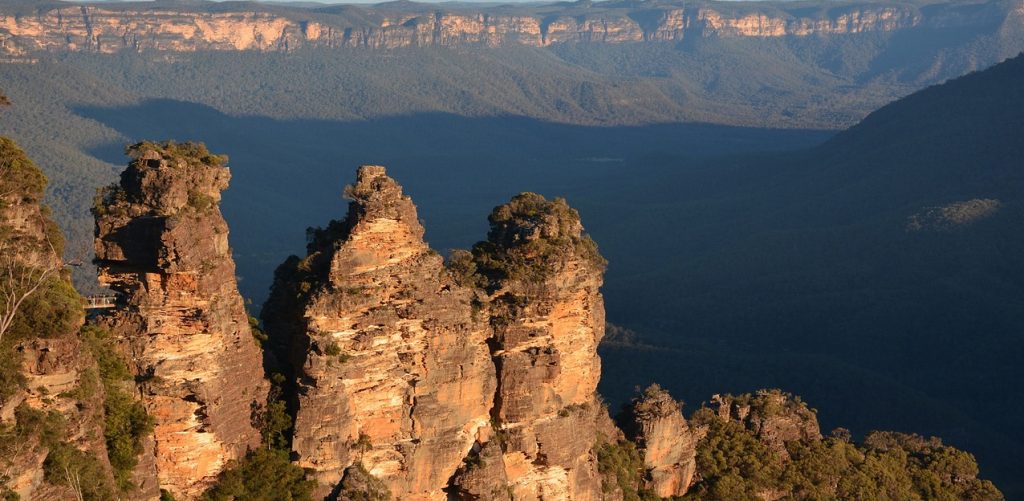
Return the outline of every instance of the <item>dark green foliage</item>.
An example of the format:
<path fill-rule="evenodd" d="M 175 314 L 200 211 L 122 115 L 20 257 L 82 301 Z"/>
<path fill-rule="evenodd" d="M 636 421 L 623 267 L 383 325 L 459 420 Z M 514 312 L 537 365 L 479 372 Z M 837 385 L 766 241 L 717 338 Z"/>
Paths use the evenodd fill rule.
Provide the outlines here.
<path fill-rule="evenodd" d="M 391 496 L 384 483 L 368 472 L 361 462 L 357 462 L 352 466 L 347 468 L 339 488 L 337 497 L 338 501 L 391 501 Z"/>
<path fill-rule="evenodd" d="M 114 345 L 109 332 L 93 325 L 86 325 L 82 330 L 82 338 L 97 362 L 99 373 L 106 395 L 104 402 L 105 419 L 104 424 L 104 434 L 109 462 L 113 468 L 115 480 L 121 490 L 128 490 L 132 488 L 130 477 L 142 450 L 142 438 L 153 430 L 154 421 L 146 412 L 145 406 L 124 389 L 125 383 L 133 378 L 131 373 Z"/>
<path fill-rule="evenodd" d="M 64 438 L 66 426 L 65 418 L 57 411 L 51 411 L 45 412 L 31 407 L 24 403 L 15 408 L 15 424 L 13 428 L 5 431 L 7 438 L 15 442 L 31 439 L 36 439 L 41 447 L 50 447 L 61 442 Z M 10 445 L 9 441 L 4 439 L 4 445 Z"/>
<path fill-rule="evenodd" d="M 131 473 L 138 461 L 138 456 L 142 451 L 142 438 L 153 429 L 153 421 L 141 403 L 122 390 L 118 390 L 111 386 L 108 390 L 104 404 L 105 412 L 105 426 L 104 433 L 109 459 L 119 486 L 123 490 L 129 490 L 132 486 L 130 479 Z"/>
<path fill-rule="evenodd" d="M 341 354 L 341 350 L 338 344 L 333 341 L 329 341 L 323 349 L 323 354 L 330 356 L 337 356 Z"/>
<path fill-rule="evenodd" d="M 81 297 L 71 284 L 68 277 L 56 273 L 46 278 L 45 283 L 22 304 L 14 321 L 5 336 L 5 342 L 8 335 L 12 341 L 33 338 L 51 338 L 71 334 L 81 325 L 84 317 L 84 309 Z"/>
<path fill-rule="evenodd" d="M 289 461 L 288 452 L 262 448 L 252 452 L 221 474 L 216 485 L 206 492 L 201 499 L 205 501 L 303 501 L 312 499 L 311 494 L 315 485 L 314 481 L 305 479 L 303 470 Z"/>
<path fill-rule="evenodd" d="M 254 340 L 259 347 L 264 348 L 268 342 L 269 338 L 265 331 L 261 328 L 259 319 L 251 315 L 248 315 L 248 323 Z"/>
<path fill-rule="evenodd" d="M 215 200 L 208 195 L 195 191 L 190 191 L 188 194 L 188 205 L 196 210 L 200 212 L 206 211 L 215 204 Z"/>
<path fill-rule="evenodd" d="M 490 229 L 487 241 L 476 243 L 472 252 L 477 270 L 489 280 L 488 286 L 495 287 L 499 280 L 512 280 L 537 283 L 557 270 L 569 259 L 577 256 L 596 270 L 603 271 L 608 262 L 598 253 L 596 244 L 589 236 L 582 233 L 579 213 L 568 205 L 565 199 L 559 198 L 549 201 L 542 196 L 534 193 L 523 193 L 514 197 L 509 203 L 496 207 L 489 216 Z M 464 273 L 468 266 L 462 265 Z"/>
<path fill-rule="evenodd" d="M 450 253 L 447 263 L 447 267 L 450 271 L 458 284 L 467 287 L 482 287 L 486 284 L 483 278 L 478 272 L 477 265 L 471 252 L 463 249 L 454 249 Z"/>
<path fill-rule="evenodd" d="M 821 440 L 793 441 L 785 444 L 789 459 L 782 458 L 738 422 L 721 420 L 707 409 L 701 409 L 691 420 L 708 428 L 708 434 L 698 443 L 697 456 L 698 479 L 687 494 L 686 499 L 734 500 L 738 499 L 758 500 L 763 493 L 778 493 L 789 499 L 808 500 L 844 500 L 883 499 L 896 500 L 955 499 L 1002 500 L 1002 495 L 991 482 L 977 479 L 978 467 L 972 455 L 944 445 L 937 439 L 890 432 L 875 432 L 868 435 L 861 446 L 849 442 L 840 432 L 838 437 Z"/>
<path fill-rule="evenodd" d="M 290 501 L 310 500 L 315 481 L 305 479 L 305 471 L 290 462 L 289 456 L 292 427 L 292 419 L 287 410 L 286 403 L 283 399 L 283 387 L 286 379 L 282 374 L 275 373 L 270 376 L 271 385 L 266 406 L 254 409 L 253 424 L 262 433 L 262 447 L 231 465 L 221 473 L 217 483 L 206 492 L 202 499 L 206 501 L 232 500 L 267 501 Z"/>
<path fill-rule="evenodd" d="M 178 143 L 172 140 L 163 142 L 143 141 L 127 146 L 124 154 L 133 160 L 139 160 L 149 152 L 158 152 L 164 159 L 173 160 L 194 160 L 208 166 L 220 167 L 227 163 L 228 159 L 227 155 L 216 155 L 209 152 L 205 144 L 193 142 Z M 172 162 L 171 166 L 177 167 L 179 164 Z"/>
<path fill-rule="evenodd" d="M 769 447 L 757 439 L 755 435 L 736 422 L 713 418 L 705 423 L 709 426 L 708 435 L 701 442 L 697 452 L 697 471 L 701 472 L 702 480 L 694 486 L 694 492 L 708 495 L 713 499 L 756 499 L 758 492 L 771 486 L 782 470 L 781 460 Z"/>
<path fill-rule="evenodd" d="M 110 484 L 99 460 L 91 453 L 79 449 L 69 444 L 61 442 L 52 446 L 43 464 L 44 477 L 46 481 L 53 484 L 67 486 L 80 492 L 85 501 L 105 501 L 117 498 L 114 487 Z"/>
<path fill-rule="evenodd" d="M 0 402 L 4 402 L 18 391 L 25 384 L 26 378 L 21 372 L 21 355 L 10 347 L 10 343 L 2 343 L 0 346 L 0 361 Z"/>
<path fill-rule="evenodd" d="M 3 188 L 3 193 L 15 193 L 20 194 L 24 202 L 31 203 L 37 203 L 41 200 L 48 181 L 45 175 L 13 140 L 4 136 L 0 136 L 0 184 Z"/>
<path fill-rule="evenodd" d="M 287 412 L 287 406 L 284 399 L 283 388 L 286 379 L 281 373 L 274 373 L 270 376 L 271 387 L 268 393 L 266 408 L 257 414 L 255 426 L 261 433 L 264 446 L 274 450 L 289 451 L 293 423 L 291 415 Z"/>
<path fill-rule="evenodd" d="M 164 489 L 160 489 L 160 500 L 158 501 L 175 501 L 175 499 L 172 493 Z"/>
<path fill-rule="evenodd" d="M 598 468 L 602 476 L 602 491 L 606 493 L 614 492 L 616 488 L 620 489 L 626 501 L 643 501 L 659 499 L 641 486 L 645 468 L 643 459 L 633 442 L 626 440 L 610 443 L 600 437 L 594 447 L 598 462 Z"/>

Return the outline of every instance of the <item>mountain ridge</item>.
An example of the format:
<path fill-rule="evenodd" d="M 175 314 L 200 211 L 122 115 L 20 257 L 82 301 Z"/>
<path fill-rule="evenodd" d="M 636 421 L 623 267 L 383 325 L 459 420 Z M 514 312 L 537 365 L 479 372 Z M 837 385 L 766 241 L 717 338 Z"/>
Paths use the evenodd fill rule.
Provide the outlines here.
<path fill-rule="evenodd" d="M 1024 7 L 1010 0 L 982 3 L 953 0 L 940 3 L 900 3 L 850 2 L 818 4 L 699 2 L 683 1 L 570 3 L 484 6 L 420 4 L 411 2 L 377 4 L 370 6 L 343 5 L 308 8 L 252 3 L 208 3 L 104 4 L 47 3 L 42 5 L 0 4 L 0 52 L 8 56 L 24 56 L 37 51 L 82 51 L 110 53 L 122 50 L 167 50 L 171 51 L 232 50 L 289 51 L 304 47 L 338 47 L 389 48 L 436 46 L 440 47 L 522 45 L 540 47 L 569 42 L 585 43 L 674 42 L 696 38 L 760 38 L 825 36 L 913 30 L 1004 29 L 1017 29 L 1024 20 Z"/>

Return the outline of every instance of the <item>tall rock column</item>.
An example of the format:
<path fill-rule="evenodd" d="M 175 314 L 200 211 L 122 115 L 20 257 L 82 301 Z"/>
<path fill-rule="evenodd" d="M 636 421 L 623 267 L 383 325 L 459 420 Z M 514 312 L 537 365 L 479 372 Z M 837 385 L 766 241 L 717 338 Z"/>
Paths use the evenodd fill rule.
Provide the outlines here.
<path fill-rule="evenodd" d="M 313 233 L 307 258 L 292 258 L 278 269 L 278 278 L 264 312 L 272 337 L 289 336 L 286 359 L 299 380 L 293 448 L 300 466 L 311 469 L 323 489 L 344 490 L 343 479 L 364 478 L 366 472 L 380 480 L 396 499 L 447 499 L 443 489 L 487 426 L 496 381 L 486 341 L 490 333 L 486 321 L 473 305 L 474 291 L 457 285 L 438 254 L 426 245 L 414 204 L 381 166 L 362 166 L 355 184 L 345 191 L 351 202 L 346 218 Z M 303 329 L 289 328 L 296 321 Z"/>
<path fill-rule="evenodd" d="M 646 487 L 660 498 L 671 498 L 685 494 L 694 476 L 696 465 L 696 448 L 698 437 L 689 427 L 682 413 L 681 404 L 672 398 L 669 393 L 657 385 L 652 385 L 633 401 L 629 409 L 631 422 L 624 425 L 641 450 L 647 471 L 646 478 Z"/>
<path fill-rule="evenodd" d="M 181 498 L 195 498 L 212 482 L 229 461 L 242 457 L 249 448 L 258 446 L 261 437 L 252 424 L 252 413 L 266 401 L 268 386 L 263 374 L 261 353 L 252 336 L 242 298 L 237 289 L 234 264 L 228 242 L 228 228 L 218 208 L 221 191 L 227 187 L 230 175 L 222 157 L 210 154 L 201 144 L 140 143 L 127 150 L 132 160 L 121 176 L 120 184 L 108 188 L 96 202 L 96 252 L 100 283 L 122 294 L 123 304 L 104 319 L 118 338 L 135 374 L 142 400 L 155 421 L 150 458 L 140 461 L 140 468 L 155 471 L 160 486 Z"/>
<path fill-rule="evenodd" d="M 490 297 L 489 314 L 494 332 L 491 349 L 499 380 L 493 413 L 503 445 L 503 457 L 509 489 L 515 499 L 600 499 L 601 485 L 593 450 L 598 420 L 607 415 L 596 393 L 601 367 L 596 349 L 604 332 L 604 304 L 599 288 L 602 284 L 605 263 L 592 240 L 583 234 L 579 214 L 562 199 L 548 201 L 538 194 L 524 193 L 492 211 L 488 239 L 474 247 L 474 263 L 485 279 Z"/>

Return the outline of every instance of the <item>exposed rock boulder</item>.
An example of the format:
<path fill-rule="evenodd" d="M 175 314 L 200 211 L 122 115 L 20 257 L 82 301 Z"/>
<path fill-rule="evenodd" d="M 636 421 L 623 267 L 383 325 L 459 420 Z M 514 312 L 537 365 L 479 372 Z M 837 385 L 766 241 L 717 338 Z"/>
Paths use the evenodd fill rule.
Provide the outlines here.
<path fill-rule="evenodd" d="M 118 338 L 134 372 L 143 404 L 156 423 L 152 438 L 151 461 L 140 460 L 140 468 L 153 468 L 160 486 L 181 498 L 194 498 L 213 482 L 225 465 L 259 444 L 260 436 L 250 420 L 253 413 L 266 400 L 268 385 L 263 375 L 261 351 L 252 336 L 242 298 L 238 292 L 226 225 L 217 205 L 231 175 L 222 157 L 210 154 L 201 144 L 140 143 L 127 150 L 132 159 L 119 184 L 108 188 L 96 202 L 96 251 L 100 283 L 120 293 L 124 304 L 103 319 Z"/>
<path fill-rule="evenodd" d="M 278 272 L 279 280 L 265 309 L 279 310 L 265 314 L 273 337 L 288 336 L 287 363 L 298 379 L 297 410 L 293 448 L 302 467 L 311 469 L 325 492 L 338 484 L 354 466 L 381 480 L 394 497 L 401 499 L 446 499 L 443 489 L 488 424 L 496 380 L 486 341 L 490 334 L 488 324 L 475 311 L 473 290 L 457 285 L 438 254 L 427 247 L 414 205 L 381 166 L 360 167 L 356 184 L 347 188 L 346 194 L 352 201 L 346 218 L 314 233 L 307 258 L 291 259 Z M 298 322 L 300 329 L 288 328 L 286 324 Z"/>
<path fill-rule="evenodd" d="M 682 413 L 681 404 L 673 399 L 669 393 L 657 385 L 652 385 L 633 401 L 628 413 L 631 423 L 626 427 L 642 453 L 647 472 L 646 487 L 659 497 L 668 498 L 685 494 L 694 477 L 697 436 L 689 427 Z"/>

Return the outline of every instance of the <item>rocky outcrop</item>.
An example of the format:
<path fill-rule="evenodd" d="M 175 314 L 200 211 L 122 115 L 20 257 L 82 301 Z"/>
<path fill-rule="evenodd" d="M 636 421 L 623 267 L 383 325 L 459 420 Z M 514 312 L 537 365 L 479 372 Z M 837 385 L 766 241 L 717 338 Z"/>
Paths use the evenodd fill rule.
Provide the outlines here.
<path fill-rule="evenodd" d="M 44 465 L 49 456 L 77 454 L 87 459 L 92 467 L 90 482 L 97 492 L 111 487 L 113 480 L 103 437 L 103 389 L 98 385 L 96 363 L 77 335 L 84 316 L 80 298 L 71 286 L 60 257 L 63 239 L 42 203 L 46 178 L 17 145 L 7 137 L 0 137 L 0 276 L 0 301 L 4 324 L 0 336 L 0 497 L 40 500 L 73 499 L 76 493 L 68 486 L 46 475 Z"/>
<path fill-rule="evenodd" d="M 174 51 L 227 50 L 289 51 L 304 47 L 352 47 L 383 48 L 474 45 L 483 46 L 516 45 L 541 46 L 560 43 L 620 43 L 714 37 L 798 37 L 896 31 L 921 26 L 936 28 L 997 25 L 1018 14 L 1014 2 L 996 2 L 979 9 L 965 9 L 951 2 L 925 10 L 910 4 L 853 4 L 824 8 L 790 8 L 786 5 L 738 6 L 714 2 L 667 2 L 640 6 L 631 2 L 585 3 L 556 6 L 430 8 L 414 4 L 367 7 L 347 6 L 333 9 L 263 8 L 250 5 L 214 9 L 188 5 L 152 7 L 76 5 L 0 9 L 0 53 L 15 57 L 38 51 L 81 51 L 109 53 L 125 50 L 157 50 Z"/>
<path fill-rule="evenodd" d="M 652 385 L 633 401 L 628 414 L 631 421 L 627 427 L 633 440 L 641 450 L 647 472 L 646 487 L 660 498 L 668 498 L 685 494 L 694 476 L 696 465 L 695 457 L 698 438 L 696 433 L 691 430 L 682 414 L 681 404 L 673 399 L 669 393 L 656 385 Z"/>
<path fill-rule="evenodd" d="M 578 214 L 562 200 L 548 201 L 536 194 L 523 194 L 493 211 L 489 238 L 470 253 L 456 252 L 449 267 L 426 245 L 413 203 L 380 166 L 364 166 L 345 194 L 352 199 L 346 218 L 312 232 L 306 258 L 290 258 L 281 268 L 263 315 L 284 367 L 296 382 L 294 450 L 300 466 L 312 470 L 326 492 L 350 489 L 347 478 L 363 478 L 362 470 L 382 481 L 391 494 L 402 499 L 490 498 L 541 499 L 600 499 L 601 481 L 593 449 L 598 431 L 613 437 L 619 435 L 595 392 L 601 366 L 596 350 L 604 329 L 604 309 L 599 289 L 605 264 L 592 241 L 583 234 Z"/>
<path fill-rule="evenodd" d="M 308 257 L 295 265 L 294 273 L 306 270 L 300 304 L 289 309 L 302 317 L 293 319 L 303 327 L 294 342 L 309 349 L 290 359 L 299 380 L 293 449 L 301 466 L 309 469 L 327 492 L 361 468 L 382 481 L 393 496 L 402 499 L 446 499 L 444 489 L 455 471 L 488 427 L 495 386 L 494 372 L 487 346 L 489 327 L 475 311 L 473 290 L 457 285 L 438 254 L 426 245 L 414 205 L 381 166 L 361 166 L 356 183 L 345 191 L 352 200 L 346 217 L 315 233 Z M 280 283 L 266 308 L 273 308 L 287 287 Z M 285 319 L 267 322 L 273 334 Z"/>
<path fill-rule="evenodd" d="M 711 402 L 719 418 L 738 422 L 751 431 L 763 442 L 773 449 L 783 458 L 790 457 L 784 443 L 796 440 L 820 440 L 822 437 L 816 415 L 799 397 L 777 390 L 759 390 L 753 395 L 745 394 L 738 397 L 714 395 Z"/>
<path fill-rule="evenodd" d="M 100 283 L 121 293 L 123 304 L 102 320 L 117 337 L 137 381 L 139 394 L 155 425 L 152 440 L 139 468 L 154 470 L 160 487 L 183 499 L 197 497 L 216 477 L 225 466 L 259 444 L 260 436 L 250 418 L 266 400 L 268 385 L 263 375 L 260 350 L 252 337 L 243 301 L 237 289 L 226 224 L 217 205 L 231 175 L 222 158 L 211 154 L 201 145 L 140 143 L 128 149 L 132 160 L 118 184 L 107 189 L 96 205 L 96 252 Z"/>
<path fill-rule="evenodd" d="M 489 217 L 491 228 L 487 239 L 473 249 L 473 264 L 488 295 L 487 312 L 495 334 L 490 343 L 498 378 L 498 388 L 494 398 L 495 433 L 501 438 L 507 485 L 514 499 L 598 499 L 601 495 L 601 483 L 592 449 L 601 415 L 606 413 L 595 392 L 600 375 L 600 360 L 596 351 L 604 330 L 604 307 L 600 289 L 605 263 L 592 240 L 583 234 L 579 216 L 562 198 L 549 201 L 537 194 L 525 193 L 496 208 Z"/>

